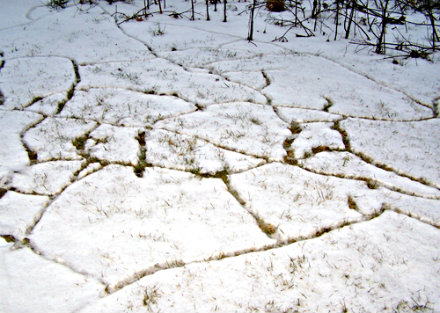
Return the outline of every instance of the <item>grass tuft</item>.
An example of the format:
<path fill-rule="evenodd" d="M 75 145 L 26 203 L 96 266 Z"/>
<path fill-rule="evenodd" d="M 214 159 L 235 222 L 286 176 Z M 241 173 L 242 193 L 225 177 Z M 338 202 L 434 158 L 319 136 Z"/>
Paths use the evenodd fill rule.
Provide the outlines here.
<path fill-rule="evenodd" d="M 313 147 L 312 149 L 312 153 L 315 154 L 326 151 L 331 151 L 331 147 L 330 149 L 328 146 L 320 146 L 316 147 Z"/>
<path fill-rule="evenodd" d="M 353 197 L 349 195 L 347 201 L 348 207 L 353 210 L 359 211 L 357 204 L 353 198 Z"/>
<path fill-rule="evenodd" d="M 156 304 L 158 299 L 160 296 L 156 287 L 155 287 L 150 290 L 146 289 L 144 290 L 143 305 L 146 306 L 151 306 L 152 304 Z"/>
<path fill-rule="evenodd" d="M 84 136 L 74 138 L 73 140 L 72 138 L 72 143 L 78 151 L 80 151 L 84 150 L 85 144 L 88 138 L 88 135 L 84 135 Z"/>
<path fill-rule="evenodd" d="M 0 199 L 6 194 L 7 190 L 8 189 L 0 188 Z"/>
<path fill-rule="evenodd" d="M 266 235 L 270 237 L 272 235 L 277 231 L 277 227 L 269 223 L 267 223 L 262 219 L 260 217 L 256 216 L 255 218 L 258 226 Z"/>
<path fill-rule="evenodd" d="M 302 127 L 301 127 L 300 123 L 299 123 L 296 121 L 292 120 L 290 124 L 289 129 L 290 130 L 292 134 L 298 134 L 302 131 Z"/>
<path fill-rule="evenodd" d="M 323 110 L 324 112 L 328 112 L 330 107 L 334 105 L 333 100 L 328 97 L 324 97 L 324 98 L 327 102 L 328 103 L 324 105 Z"/>

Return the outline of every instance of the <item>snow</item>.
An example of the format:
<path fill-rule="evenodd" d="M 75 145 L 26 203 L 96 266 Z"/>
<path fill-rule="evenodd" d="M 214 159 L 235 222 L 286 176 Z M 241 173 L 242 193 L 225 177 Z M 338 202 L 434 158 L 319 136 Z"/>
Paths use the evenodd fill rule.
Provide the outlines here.
<path fill-rule="evenodd" d="M 6 99 L 4 106 L 8 108 L 23 108 L 32 103 L 34 98 L 48 96 L 53 93 L 57 93 L 68 90 L 74 81 L 74 75 L 72 67 L 72 63 L 68 59 L 55 57 L 42 57 L 40 58 L 24 58 L 9 60 L 5 63 L 0 80 L 2 87 L 2 91 Z"/>
<path fill-rule="evenodd" d="M 300 162 L 305 168 L 322 173 L 323 173 L 354 178 L 362 178 L 371 179 L 378 182 L 383 185 L 392 188 L 396 188 L 404 190 L 410 193 L 418 194 L 436 197 L 440 196 L 439 190 L 422 184 L 405 177 L 402 177 L 393 172 L 383 170 L 367 163 L 358 157 L 348 152 L 321 152 L 308 159 L 302 160 Z"/>
<path fill-rule="evenodd" d="M 147 122 L 152 124 L 158 120 L 172 116 L 195 111 L 195 106 L 178 98 L 170 96 L 164 96 L 150 95 L 134 91 L 122 89 L 102 89 L 98 88 L 85 91 L 78 91 L 66 105 L 61 115 L 67 117 L 73 116 L 82 119 L 89 119 L 103 123 L 115 124 L 122 126 L 145 126 Z"/>
<path fill-rule="evenodd" d="M 8 191 L 0 200 L 0 233 L 5 234 L 10 234 L 19 239 L 23 238 L 26 232 L 27 228 L 35 222 L 38 215 L 45 207 L 48 203 L 48 196 L 30 195 L 25 195 L 12 191 Z"/>
<path fill-rule="evenodd" d="M 191 174 L 159 168 L 145 169 L 144 178 L 135 177 L 133 168 L 111 165 L 69 186 L 60 197 L 49 206 L 41 221 L 34 230 L 30 238 L 44 254 L 57 259 L 62 259 L 80 272 L 85 272 L 98 279 L 102 279 L 112 287 L 136 274 L 160 264 L 184 261 L 202 260 L 214 254 L 238 251 L 249 246 L 257 248 L 273 242 L 262 233 L 255 222 L 227 191 L 221 179 L 201 179 Z M 67 239 L 70 246 L 64 245 Z M 69 223 L 63 223 L 67 219 Z"/>
<path fill-rule="evenodd" d="M 431 279 L 439 274 L 438 230 L 432 227 L 427 228 L 422 223 L 389 211 L 374 221 L 350 226 L 315 239 L 271 251 L 253 253 L 223 260 L 190 265 L 180 268 L 153 274 L 79 312 L 122 312 L 126 310 L 138 312 L 163 310 L 177 312 L 247 312 L 251 311 L 266 312 L 322 312 L 347 310 L 357 312 L 391 312 L 401 310 L 416 311 L 416 305 L 426 305 L 435 312 L 440 309 L 437 299 L 438 281 Z M 433 284 L 435 288 L 427 288 L 427 284 Z M 419 266 L 420 262 L 427 266 Z"/>
<path fill-rule="evenodd" d="M 119 162 L 133 164 L 137 164 L 138 160 L 139 145 L 135 138 L 139 131 L 137 128 L 128 128 L 118 127 L 106 124 L 103 124 L 90 133 L 90 139 L 85 144 L 85 149 L 90 156 L 95 158 L 112 162 Z"/>
<path fill-rule="evenodd" d="M 281 160 L 285 154 L 282 144 L 286 137 L 290 134 L 285 123 L 278 118 L 270 106 L 243 102 L 208 106 L 205 110 L 158 122 L 157 127 L 179 132 L 186 135 L 194 135 L 220 146 L 228 148 L 240 152 L 258 157 L 269 158 L 275 160 Z"/>
<path fill-rule="evenodd" d="M 71 118 L 49 117 L 35 127 L 30 129 L 24 136 L 24 140 L 30 148 L 36 151 L 38 156 L 38 161 L 47 161 L 59 158 L 78 160 L 80 157 L 76 148 L 73 144 L 72 140 L 83 135 L 95 127 L 97 123 Z"/>
<path fill-rule="evenodd" d="M 351 145 L 355 151 L 364 153 L 375 161 L 380 163 L 387 164 L 399 172 L 406 173 L 414 177 L 426 180 L 438 188 L 440 187 L 440 172 L 437 166 L 440 161 L 440 156 L 437 152 L 440 146 L 440 142 L 437 137 L 440 132 L 440 119 L 435 119 L 406 123 L 383 121 L 374 121 L 354 119 L 347 119 L 340 124 L 345 129 L 346 129 L 349 135 Z"/>
<path fill-rule="evenodd" d="M 26 249 L 21 249 L 15 250 L 11 249 L 11 245 L 0 238 L 0 244 L 1 264 L 0 271 L 2 278 L 0 281 L 0 288 L 2 291 L 2 296 L 0 299 L 0 308 L 5 312 L 12 312 L 16 313 L 29 312 L 71 312 L 80 308 L 98 299 L 103 290 L 103 285 L 94 280 L 73 272 L 69 269 L 45 259 L 37 255 Z M 33 283 L 26 283 L 32 281 Z"/>
<path fill-rule="evenodd" d="M 2 17 L 0 23 L 0 28 L 1 30 L 10 28 L 29 23 L 31 20 L 27 17 L 27 13 L 31 7 L 35 6 L 35 1 L 31 0 L 18 0 L 13 2 L 7 1 L 2 1 Z"/>
<path fill-rule="evenodd" d="M 26 193 L 33 193 L 47 195 L 53 195 L 61 192 L 63 188 L 70 184 L 73 178 L 73 173 L 80 169 L 81 165 L 81 161 L 52 161 L 33 165 L 21 171 L 16 171 L 9 186 L 17 190 Z"/>
<path fill-rule="evenodd" d="M 3 136 L 0 136 L 0 144 L 2 148 L 0 151 L 0 169 L 2 174 L 9 170 L 19 169 L 29 164 L 28 156 L 21 142 L 21 134 L 28 127 L 40 120 L 42 117 L 37 114 L 25 112 L 11 111 L 0 111 L 0 121 L 2 128 Z"/>
<path fill-rule="evenodd" d="M 221 103 L 237 101 L 251 101 L 259 103 L 264 103 L 265 99 L 261 94 L 245 86 L 235 83 L 226 81 L 224 78 L 206 73 L 190 72 L 164 59 L 156 59 L 153 61 L 114 62 L 103 65 L 104 64 L 81 66 L 80 72 L 82 78 L 79 88 L 118 88 L 122 87 L 138 91 L 157 94 L 176 95 L 192 103 L 205 105 L 215 103 Z"/>
<path fill-rule="evenodd" d="M 59 104 L 67 101 L 67 95 L 64 93 L 56 93 L 48 96 L 42 98 L 42 99 L 27 107 L 27 108 L 24 110 L 38 113 L 49 116 L 53 116 L 57 113 Z"/>
<path fill-rule="evenodd" d="M 351 116 L 396 119 L 408 119 L 432 116 L 432 111 L 415 103 L 405 95 L 370 80 L 364 76 L 360 75 L 324 58 L 308 55 L 278 55 L 274 56 L 265 56 L 258 59 L 251 59 L 221 62 L 218 67 L 235 68 L 243 70 L 265 70 L 272 83 L 263 90 L 272 100 L 274 104 L 293 107 L 321 109 L 331 101 L 333 105 L 329 108 L 329 112 Z M 276 67 L 274 69 L 267 69 L 268 65 Z M 399 103 L 398 108 L 393 104 Z"/>
<path fill-rule="evenodd" d="M 240 174 L 232 175 L 229 180 L 232 186 L 246 203 L 246 207 L 256 215 L 277 228 L 277 235 L 283 240 L 310 236 L 318 230 L 334 226 L 347 221 L 359 220 L 362 216 L 357 212 L 350 209 L 347 202 L 348 196 L 356 193 L 358 189 L 367 188 L 363 182 L 347 181 L 332 177 L 322 177 L 305 171 L 297 167 L 274 163 L 257 168 Z"/>
<path fill-rule="evenodd" d="M 79 0 L 70 0 L 66 9 L 48 7 L 46 1 L 0 0 L 0 221 L 0 312 L 354 312 L 440 312 L 439 288 L 440 276 L 440 153 L 439 138 L 440 60 L 438 52 L 429 55 L 428 59 L 399 57 L 404 52 L 387 49 L 387 55 L 375 55 L 373 47 L 349 43 L 363 41 L 358 29 L 345 41 L 343 27 L 335 41 L 332 12 L 322 12 L 313 37 L 303 39 L 304 31 L 294 27 L 279 40 L 287 28 L 274 24 L 273 18 L 292 20 L 292 11 L 269 13 L 264 6 L 255 11 L 254 41 L 248 42 L 249 2 L 228 1 L 227 22 L 223 23 L 223 3 L 209 6 L 211 20 L 206 22 L 205 1 L 195 2 L 195 21 L 190 20 L 191 1 L 163 0 L 163 15 L 152 0 L 148 17 L 124 20 L 143 9 L 144 0 L 79 4 Z M 390 25 L 386 40 L 399 41 L 397 30 L 420 45 L 430 45 L 422 25 Z M 419 12 L 408 12 L 406 19 L 420 23 L 428 22 Z M 310 3 L 304 2 L 306 16 L 310 16 Z M 314 19 L 303 23 L 312 30 Z"/>
<path fill-rule="evenodd" d="M 155 166 L 159 166 L 171 168 L 176 168 L 185 170 L 198 172 L 204 174 L 208 173 L 213 174 L 223 171 L 231 172 L 242 171 L 262 164 L 262 160 L 232 151 L 222 149 L 206 141 L 193 137 L 162 130 L 153 130 L 148 134 L 147 143 L 147 161 Z"/>
<path fill-rule="evenodd" d="M 164 24 L 159 22 L 155 23 L 148 23 L 146 29 L 143 27 L 139 27 L 134 23 L 129 23 L 123 26 L 124 31 L 134 37 L 139 39 L 143 42 L 150 46 L 154 45 L 156 50 L 169 51 L 173 48 L 178 49 L 183 49 L 197 47 L 216 47 L 223 43 L 227 43 L 231 40 L 230 37 L 222 34 L 214 34 L 208 31 L 202 29 L 198 29 L 194 27 L 188 28 L 184 28 L 179 25 L 173 25 L 169 23 Z M 194 39 L 188 39 L 188 31 L 190 31 Z M 171 40 L 167 34 L 173 34 L 173 38 Z"/>
<path fill-rule="evenodd" d="M 294 154 L 296 158 L 302 158 L 311 153 L 314 148 L 323 147 L 327 147 L 333 149 L 344 149 L 344 144 L 342 140 L 341 136 L 338 131 L 331 129 L 334 123 L 328 123 L 321 122 L 317 123 L 313 123 L 302 125 L 302 129 L 291 146 L 293 148 Z"/>
<path fill-rule="evenodd" d="M 78 14 L 78 9 L 74 6 L 63 10 L 55 11 L 43 18 L 35 21 L 30 25 L 21 27 L 16 31 L 4 30 L 0 31 L 1 38 L 0 49 L 10 56 L 17 57 L 44 56 L 56 57 L 61 56 L 75 59 L 78 63 L 85 62 L 96 62 L 112 60 L 124 60 L 132 58 L 146 57 L 150 56 L 142 44 L 126 36 L 119 31 L 115 30 L 113 18 L 103 13 L 99 7 L 90 8 L 82 14 Z M 112 46 L 107 46 L 110 41 Z M 46 8 L 46 12 L 50 9 Z"/>
<path fill-rule="evenodd" d="M 297 108 L 281 107 L 277 107 L 278 112 L 283 119 L 291 121 L 293 120 L 299 122 L 323 122 L 336 121 L 341 119 L 340 115 L 324 112 L 320 110 L 314 110 Z"/>

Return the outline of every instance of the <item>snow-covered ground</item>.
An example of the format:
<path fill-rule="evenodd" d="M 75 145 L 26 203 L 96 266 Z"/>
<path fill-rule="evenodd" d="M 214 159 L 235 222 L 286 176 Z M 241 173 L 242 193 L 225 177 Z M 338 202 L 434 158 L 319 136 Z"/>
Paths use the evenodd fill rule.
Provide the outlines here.
<path fill-rule="evenodd" d="M 440 312 L 440 120 L 438 113 L 440 94 L 440 61 L 436 53 L 429 60 L 408 58 L 398 62 L 350 44 L 345 39 L 329 40 L 334 34 L 307 38 L 297 37 L 294 29 L 286 35 L 287 42 L 272 41 L 286 30 L 271 23 L 265 8 L 256 11 L 254 42 L 247 42 L 249 2 L 228 1 L 228 23 L 223 23 L 223 3 L 216 13 L 210 5 L 211 21 L 205 21 L 205 1 L 196 2 L 196 20 L 189 21 L 191 1 L 167 0 L 163 15 L 152 1 L 151 17 L 123 22 L 121 13 L 131 16 L 143 7 L 144 0 L 80 5 L 72 0 L 66 9 L 52 9 L 42 0 L 0 0 L 0 178 L 0 312 L 332 312 Z M 170 16 L 171 12 L 184 12 L 181 19 Z"/>

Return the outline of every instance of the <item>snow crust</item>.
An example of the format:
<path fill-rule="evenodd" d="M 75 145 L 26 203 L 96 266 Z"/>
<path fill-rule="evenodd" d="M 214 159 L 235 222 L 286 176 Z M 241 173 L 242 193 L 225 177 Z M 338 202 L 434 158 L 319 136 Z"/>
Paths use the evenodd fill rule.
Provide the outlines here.
<path fill-rule="evenodd" d="M 276 160 L 281 160 L 286 153 L 282 146 L 283 141 L 289 134 L 286 123 L 280 120 L 273 111 L 271 107 L 266 105 L 258 105 L 251 103 L 239 103 L 211 105 L 204 110 L 156 123 L 158 127 L 162 127 L 169 130 L 178 131 L 188 135 L 196 135 L 213 143 L 222 146 L 241 152 L 261 157 L 264 157 Z"/>
<path fill-rule="evenodd" d="M 0 250 L 2 265 L 0 268 L 0 272 L 3 278 L 0 281 L 0 288 L 2 291 L 2 296 L 0 299 L 0 308 L 5 312 L 69 312 L 76 310 L 98 299 L 103 290 L 103 286 L 95 280 L 87 278 L 60 265 L 56 264 L 37 255 L 26 249 L 12 250 L 10 245 L 0 238 Z"/>
<path fill-rule="evenodd" d="M 291 29 L 282 41 L 276 40 L 288 29 L 273 24 L 273 18 L 292 20 L 291 12 L 270 13 L 263 7 L 256 11 L 253 42 L 246 41 L 249 19 L 248 2 L 227 1 L 228 22 L 224 23 L 222 2 L 215 13 L 210 3 L 211 21 L 205 21 L 205 1 L 195 2 L 195 21 L 189 20 L 191 2 L 168 0 L 161 15 L 155 2 L 150 1 L 152 15 L 125 20 L 142 9 L 144 0 L 79 5 L 78 0 L 71 0 L 65 9 L 50 8 L 45 1 L 0 0 L 0 278 L 0 312 L 314 312 L 440 312 L 439 288 L 440 276 L 440 127 L 438 113 L 440 102 L 440 66 L 438 52 L 430 55 L 428 60 L 376 54 L 342 39 L 333 41 L 332 25 L 319 24 L 314 37 L 304 38 L 300 28 Z M 419 42 L 425 40 L 428 29 L 410 24 L 392 26 Z M 413 11 L 410 17 L 424 24 L 427 19 Z"/>
<path fill-rule="evenodd" d="M 2 132 L 3 136 L 0 136 L 0 143 L 2 147 L 0 151 L 0 169 L 2 174 L 10 170 L 19 169 L 29 164 L 29 159 L 25 149 L 21 142 L 21 133 L 25 131 L 27 127 L 31 126 L 34 123 L 41 119 L 41 116 L 37 114 L 25 112 L 9 111 L 0 111 L 0 122 L 2 126 Z"/>
<path fill-rule="evenodd" d="M 68 90 L 74 81 L 74 75 L 72 65 L 69 59 L 54 57 L 39 57 L 35 58 L 24 58 L 9 60 L 5 63 L 0 80 L 2 87 L 2 91 L 6 99 L 4 105 L 6 108 L 23 108 L 32 102 L 34 98 L 46 96 L 55 93 L 64 92 Z"/>
<path fill-rule="evenodd" d="M 440 185 L 440 172 L 437 167 L 440 155 L 436 152 L 440 144 L 437 137 L 440 132 L 440 119 L 434 119 L 409 123 L 396 123 L 385 121 L 374 121 L 354 119 L 348 119 L 340 124 L 346 129 L 349 134 L 351 144 L 354 150 L 364 153 L 378 162 L 387 164 L 401 172 L 407 173 L 415 177 L 428 180 L 438 188 Z"/>
<path fill-rule="evenodd" d="M 65 261 L 78 271 L 88 273 L 112 286 L 116 286 L 118 282 L 127 279 L 139 272 L 167 262 L 201 260 L 215 254 L 243 249 L 249 246 L 263 246 L 273 241 L 261 233 L 255 222 L 227 191 L 225 186 L 220 179 L 200 179 L 191 174 L 159 168 L 145 169 L 144 178 L 137 178 L 131 168 L 111 165 L 68 187 L 62 195 L 49 206 L 46 213 L 33 232 L 31 239 L 46 255 Z M 64 220 L 69 220 L 68 224 L 63 223 Z M 69 246 L 64 245 L 67 239 Z"/>
<path fill-rule="evenodd" d="M 10 234 L 21 240 L 24 236 L 28 227 L 32 225 L 38 215 L 45 207 L 48 204 L 49 200 L 47 196 L 27 195 L 22 194 L 12 191 L 8 191 L 0 200 L 0 214 L 1 218 L 0 227 L 0 232 L 6 234 Z"/>
<path fill-rule="evenodd" d="M 414 303 L 425 303 L 429 302 L 433 311 L 439 310 L 438 304 L 434 305 L 430 302 L 438 296 L 435 289 L 426 288 L 425 282 L 430 282 L 438 286 L 438 281 L 433 281 L 432 277 L 437 275 L 438 267 L 438 247 L 439 241 L 438 230 L 425 227 L 419 222 L 392 212 L 387 212 L 382 216 L 368 223 L 362 223 L 327 234 L 322 237 L 271 251 L 247 254 L 234 258 L 198 264 L 193 264 L 186 267 L 157 273 L 96 303 L 80 312 L 121 312 L 129 308 L 134 312 L 143 312 L 145 308 L 144 300 L 148 295 L 151 299 L 147 306 L 152 311 L 156 311 L 160 308 L 175 312 L 229 312 L 233 310 L 239 312 L 259 311 L 274 312 L 293 310 L 304 312 L 323 312 L 348 309 L 353 311 L 368 312 L 391 311 L 392 308 L 407 308 L 414 307 Z M 427 262 L 428 266 L 419 266 L 420 262 Z M 397 231 L 402 236 L 393 236 Z M 418 253 L 412 253 L 413 249 L 417 249 Z"/>

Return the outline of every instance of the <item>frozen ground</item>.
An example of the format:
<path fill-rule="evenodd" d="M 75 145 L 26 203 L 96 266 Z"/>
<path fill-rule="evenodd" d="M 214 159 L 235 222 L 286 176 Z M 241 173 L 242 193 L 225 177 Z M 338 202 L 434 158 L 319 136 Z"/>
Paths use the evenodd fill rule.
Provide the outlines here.
<path fill-rule="evenodd" d="M 398 64 L 365 50 L 357 51 L 345 41 L 326 42 L 327 37 L 295 38 L 295 32 L 288 34 L 288 42 L 271 42 L 285 30 L 267 22 L 264 8 L 257 12 L 254 43 L 246 42 L 248 16 L 243 2 L 229 1 L 227 23 L 222 23 L 222 10 L 211 12 L 211 22 L 204 21 L 204 3 L 198 2 L 196 21 L 155 13 L 143 22 L 134 20 L 118 25 L 112 16 L 117 6 L 102 1 L 99 5 L 72 5 L 63 10 L 54 10 L 35 0 L 0 0 L 0 127 L 0 313 L 29 312 L 431 312 L 440 312 L 440 122 L 438 111 L 440 92 L 440 64 L 435 54 L 432 61 L 408 59 Z M 118 12 L 133 14 L 142 6 L 143 0 L 117 4 Z M 187 10 L 191 2 L 167 1 L 166 12 Z"/>

